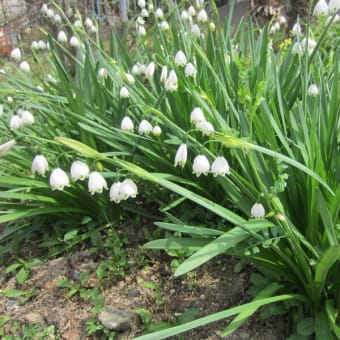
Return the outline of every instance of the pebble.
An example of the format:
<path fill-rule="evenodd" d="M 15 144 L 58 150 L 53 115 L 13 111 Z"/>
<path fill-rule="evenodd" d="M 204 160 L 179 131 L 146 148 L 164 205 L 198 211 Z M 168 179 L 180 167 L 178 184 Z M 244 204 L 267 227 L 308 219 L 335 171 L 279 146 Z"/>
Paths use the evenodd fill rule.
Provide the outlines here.
<path fill-rule="evenodd" d="M 117 331 L 125 331 L 130 329 L 139 322 L 139 318 L 137 314 L 133 312 L 119 309 L 111 306 L 105 306 L 104 311 L 98 314 L 98 318 L 104 326 L 110 329 Z"/>
<path fill-rule="evenodd" d="M 140 295 L 140 291 L 137 289 L 133 289 L 129 291 L 128 290 L 127 296 L 130 297 L 136 297 Z"/>
<path fill-rule="evenodd" d="M 6 309 L 8 310 L 16 306 L 17 305 L 17 301 L 13 300 L 8 300 L 6 304 Z"/>
<path fill-rule="evenodd" d="M 248 339 L 250 338 L 250 334 L 246 332 L 241 332 L 238 334 L 241 339 L 244 340 Z"/>
<path fill-rule="evenodd" d="M 170 289 L 169 293 L 171 294 L 169 295 L 174 295 L 176 291 L 175 289 Z"/>

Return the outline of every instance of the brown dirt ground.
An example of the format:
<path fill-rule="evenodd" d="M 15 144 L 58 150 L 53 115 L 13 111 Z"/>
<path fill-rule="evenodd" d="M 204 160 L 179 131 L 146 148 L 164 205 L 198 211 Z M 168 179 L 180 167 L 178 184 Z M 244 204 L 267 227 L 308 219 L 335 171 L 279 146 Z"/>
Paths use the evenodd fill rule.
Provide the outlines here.
<path fill-rule="evenodd" d="M 184 277 L 174 278 L 170 266 L 170 257 L 157 253 L 151 253 L 151 260 L 148 267 L 139 266 L 139 254 L 132 248 L 129 252 L 129 261 L 130 267 L 126 276 L 118 281 L 107 282 L 101 285 L 106 304 L 120 309 L 134 311 L 138 306 L 147 310 L 152 314 L 152 322 L 172 322 L 174 316 L 179 314 L 192 307 L 199 309 L 198 317 L 227 309 L 247 301 L 246 292 L 249 285 L 249 276 L 254 269 L 248 266 L 238 274 L 234 273 L 235 259 L 225 257 L 221 257 L 215 260 Z M 21 286 L 17 285 L 14 275 L 5 273 L 5 268 L 0 268 L 0 289 L 19 289 L 27 291 L 38 289 L 39 293 L 31 300 L 23 305 L 14 299 L 0 294 L 0 314 L 10 316 L 10 320 L 5 324 L 5 334 L 18 335 L 11 329 L 14 321 L 18 321 L 23 324 L 34 323 L 39 323 L 43 328 L 53 324 L 56 328 L 61 338 L 66 340 L 85 339 L 105 339 L 105 337 L 87 336 L 86 331 L 86 320 L 96 317 L 91 312 L 92 304 L 88 301 L 81 298 L 77 294 L 71 298 L 66 297 L 68 290 L 58 288 L 56 284 L 59 279 L 67 279 L 72 282 L 76 273 L 86 270 L 92 272 L 86 285 L 89 289 L 100 285 L 96 276 L 97 263 L 94 256 L 83 250 L 67 257 L 59 257 L 32 268 L 29 279 Z M 273 318 L 262 321 L 259 315 L 255 315 L 235 333 L 225 339 L 234 340 L 240 339 L 277 340 L 284 339 L 287 334 L 287 324 L 283 318 Z M 221 339 L 220 331 L 224 329 L 230 320 L 224 320 L 187 332 L 182 339 L 205 339 L 214 340 Z M 143 333 L 144 325 L 140 325 L 131 330 L 123 332 L 117 335 L 117 339 L 131 339 Z M 144 282 L 152 282 L 157 288 L 147 288 Z"/>

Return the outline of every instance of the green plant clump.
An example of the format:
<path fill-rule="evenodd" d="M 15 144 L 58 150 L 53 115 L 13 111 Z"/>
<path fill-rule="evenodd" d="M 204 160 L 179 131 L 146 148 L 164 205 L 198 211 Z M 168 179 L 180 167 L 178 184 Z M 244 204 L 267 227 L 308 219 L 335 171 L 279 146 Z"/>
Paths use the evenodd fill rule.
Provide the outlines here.
<path fill-rule="evenodd" d="M 148 209 L 156 204 L 159 209 L 156 225 L 166 232 L 166 238 L 148 241 L 146 248 L 173 251 L 189 256 L 176 268 L 175 276 L 183 275 L 221 254 L 229 254 L 256 265 L 259 272 L 251 302 L 139 338 L 144 339 L 162 339 L 231 316 L 236 317 L 221 334 L 229 335 L 261 307 L 275 304 L 280 312 L 289 312 L 293 319 L 292 334 L 328 339 L 340 338 L 339 314 L 340 302 L 339 260 L 340 256 L 340 161 L 339 46 L 329 43 L 329 34 L 340 30 L 334 14 L 316 25 L 307 23 L 302 30 L 294 29 L 289 39 L 283 42 L 266 27 L 260 30 L 247 20 L 231 35 L 231 17 L 222 25 L 219 21 L 214 3 L 212 16 L 205 16 L 204 5 L 199 1 L 191 9 L 187 6 L 166 7 L 151 14 L 148 22 L 138 16 L 127 33 L 120 38 L 114 30 L 111 35 L 109 49 L 105 49 L 96 25 L 76 14 L 77 26 L 61 12 L 64 35 L 45 34 L 49 44 L 49 59 L 33 49 L 36 64 L 29 72 L 23 66 L 13 74 L 12 68 L 5 70 L 0 88 L 2 136 L 0 150 L 1 223 L 7 223 L 0 237 L 1 253 L 5 253 L 38 233 L 48 234 L 51 238 L 60 232 L 84 235 L 94 241 L 100 239 L 97 232 L 121 223 L 125 215 L 155 216 Z"/>

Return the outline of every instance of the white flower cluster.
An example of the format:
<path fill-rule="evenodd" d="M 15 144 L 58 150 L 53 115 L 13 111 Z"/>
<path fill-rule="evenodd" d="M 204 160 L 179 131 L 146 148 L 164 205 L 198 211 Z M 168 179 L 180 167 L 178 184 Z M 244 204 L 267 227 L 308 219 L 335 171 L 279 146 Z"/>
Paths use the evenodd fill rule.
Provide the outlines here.
<path fill-rule="evenodd" d="M 62 22 L 61 16 L 53 10 L 54 9 L 49 8 L 47 4 L 43 4 L 41 8 L 41 11 L 44 16 L 49 19 L 52 23 L 56 25 L 60 25 Z"/>
<path fill-rule="evenodd" d="M 33 115 L 30 111 L 21 109 L 18 109 L 16 114 L 12 114 L 9 119 L 9 128 L 13 130 L 21 128 L 22 126 L 34 124 L 35 123 L 35 119 Z"/>
<path fill-rule="evenodd" d="M 195 124 L 196 128 L 201 131 L 203 135 L 209 136 L 210 135 L 214 132 L 214 128 L 212 124 L 206 120 L 206 119 L 202 110 L 198 107 L 197 107 L 195 108 L 194 108 L 190 115 L 190 122 Z"/>
<path fill-rule="evenodd" d="M 138 129 L 138 133 L 141 135 L 147 135 L 152 134 L 157 137 L 161 135 L 162 131 L 160 126 L 158 125 L 152 126 L 151 123 L 146 120 L 142 120 L 139 124 Z M 131 118 L 127 116 L 126 116 L 122 119 L 121 124 L 120 128 L 124 131 L 129 132 L 133 132 L 134 130 L 134 124 Z"/>
<path fill-rule="evenodd" d="M 208 159 L 205 155 L 196 155 L 193 161 L 193 173 L 198 177 L 203 174 L 206 175 L 210 172 L 215 176 L 223 176 L 230 174 L 230 169 L 229 164 L 225 157 L 221 156 L 215 158 L 215 159 L 211 165 Z M 179 147 L 176 153 L 175 158 L 174 166 L 178 166 L 184 167 L 187 161 L 188 155 L 188 151 L 187 144 L 182 143 Z"/>
<path fill-rule="evenodd" d="M 332 16 L 334 12 L 338 11 L 340 8 L 340 0 L 330 0 L 329 4 L 324 0 L 318 0 L 316 4 L 313 11 L 313 15 L 316 16 L 325 16 L 330 15 L 330 17 Z"/>
<path fill-rule="evenodd" d="M 88 179 L 88 190 L 92 196 L 96 193 L 102 193 L 104 189 L 108 190 L 107 181 L 100 172 L 96 171 L 90 172 L 89 166 L 85 162 L 77 160 L 72 163 L 70 173 L 71 178 L 74 182 Z M 134 198 L 137 196 L 138 192 L 136 184 L 130 179 L 126 179 L 121 182 L 116 182 L 111 185 L 109 193 L 110 200 L 118 203 L 131 197 Z M 51 171 L 49 182 L 52 190 L 57 190 L 61 191 L 66 187 L 70 187 L 70 179 L 66 172 L 60 168 L 56 168 Z M 31 171 L 33 175 L 36 173 L 44 177 L 49 168 L 48 161 L 45 156 L 40 154 L 35 156 L 31 164 Z M 11 148 L 13 143 L 11 141 Z"/>

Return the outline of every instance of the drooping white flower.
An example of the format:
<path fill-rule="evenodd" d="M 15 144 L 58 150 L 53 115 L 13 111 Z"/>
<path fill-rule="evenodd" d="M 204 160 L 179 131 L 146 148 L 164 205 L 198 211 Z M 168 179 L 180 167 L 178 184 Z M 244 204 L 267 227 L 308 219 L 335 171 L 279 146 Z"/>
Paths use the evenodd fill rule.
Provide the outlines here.
<path fill-rule="evenodd" d="M 22 120 L 19 115 L 14 115 L 10 118 L 9 125 L 10 129 L 16 129 L 20 128 L 23 124 Z"/>
<path fill-rule="evenodd" d="M 47 4 L 43 4 L 41 8 L 41 12 L 45 15 L 47 14 L 48 8 Z"/>
<path fill-rule="evenodd" d="M 197 15 L 197 22 L 202 23 L 203 23 L 207 22 L 208 18 L 207 11 L 206 13 L 205 9 L 201 9 Z"/>
<path fill-rule="evenodd" d="M 39 44 L 38 46 L 37 40 L 36 42 L 35 40 L 31 42 L 31 48 L 35 50 L 39 48 Z"/>
<path fill-rule="evenodd" d="M 196 124 L 200 122 L 202 122 L 206 120 L 203 112 L 200 107 L 195 107 L 191 113 L 190 116 L 190 122 Z"/>
<path fill-rule="evenodd" d="M 215 177 L 219 175 L 222 176 L 226 175 L 227 173 L 229 176 L 230 172 L 230 168 L 228 162 L 225 158 L 225 157 L 220 156 L 215 159 L 211 166 L 211 171 Z"/>
<path fill-rule="evenodd" d="M 319 94 L 319 90 L 317 85 L 315 84 L 311 84 L 308 88 L 307 93 L 308 91 L 308 95 L 313 96 L 317 96 Z"/>
<path fill-rule="evenodd" d="M 185 66 L 187 63 L 187 59 L 183 51 L 180 50 L 176 53 L 175 58 L 175 64 L 178 66 Z"/>
<path fill-rule="evenodd" d="M 97 27 L 94 25 L 90 26 L 88 29 L 89 33 L 96 33 L 97 31 Z"/>
<path fill-rule="evenodd" d="M 194 36 L 199 37 L 200 37 L 201 33 L 199 26 L 197 24 L 193 24 L 191 27 L 191 32 Z"/>
<path fill-rule="evenodd" d="M 330 0 L 329 5 L 329 11 L 332 12 L 338 11 L 340 8 L 340 0 Z"/>
<path fill-rule="evenodd" d="M 216 26 L 214 22 L 210 22 L 209 25 L 209 30 L 212 32 L 214 32 L 216 28 Z"/>
<path fill-rule="evenodd" d="M 106 180 L 105 179 L 102 175 L 102 174 L 96 171 L 89 173 L 88 184 L 88 189 L 92 196 L 93 195 L 96 193 L 102 193 L 103 189 L 108 189 Z"/>
<path fill-rule="evenodd" d="M 124 132 L 125 131 L 133 132 L 134 128 L 134 126 L 133 122 L 130 117 L 126 116 L 122 119 L 121 124 L 121 128 Z"/>
<path fill-rule="evenodd" d="M 151 79 L 153 77 L 155 70 L 155 64 L 153 61 L 149 63 L 145 70 L 145 76 L 147 79 Z"/>
<path fill-rule="evenodd" d="M 88 166 L 85 162 L 79 161 L 74 161 L 71 166 L 70 172 L 71 174 L 72 179 L 75 181 L 79 180 L 83 180 L 88 176 L 90 171 Z"/>
<path fill-rule="evenodd" d="M 162 131 L 160 126 L 157 125 L 153 127 L 152 134 L 157 137 L 161 135 Z"/>
<path fill-rule="evenodd" d="M 94 25 L 93 24 L 93 23 L 91 19 L 87 17 L 84 21 L 84 25 L 88 28 L 89 28 Z"/>
<path fill-rule="evenodd" d="M 279 18 L 279 23 L 282 25 L 286 25 L 287 24 L 287 20 L 285 16 L 281 15 Z"/>
<path fill-rule="evenodd" d="M 123 98 L 129 98 L 129 91 L 124 85 L 120 90 L 120 97 Z"/>
<path fill-rule="evenodd" d="M 337 13 L 334 17 L 334 20 L 333 17 L 334 16 L 329 16 L 326 21 L 327 26 L 331 20 L 333 19 L 332 23 L 333 24 L 339 21 L 340 19 L 339 15 Z"/>
<path fill-rule="evenodd" d="M 194 7 L 192 5 L 188 8 L 188 12 L 189 16 L 193 17 L 194 16 L 196 15 L 196 11 Z"/>
<path fill-rule="evenodd" d="M 49 18 L 53 18 L 55 14 L 53 10 L 54 9 L 48 9 L 46 13 L 47 17 Z"/>
<path fill-rule="evenodd" d="M 55 14 L 53 18 L 53 22 L 58 25 L 60 25 L 62 21 L 61 16 L 59 14 Z"/>
<path fill-rule="evenodd" d="M 163 10 L 161 8 L 157 8 L 155 12 L 155 17 L 158 19 L 162 19 L 164 16 Z"/>
<path fill-rule="evenodd" d="M 182 169 L 185 165 L 187 161 L 187 145 L 185 144 L 180 144 L 180 145 L 176 153 L 175 157 L 174 166 L 176 166 L 178 165 L 182 167 Z"/>
<path fill-rule="evenodd" d="M 174 70 L 171 70 L 168 77 L 165 82 L 165 90 L 170 92 L 177 91 L 178 87 L 178 79 L 176 74 Z"/>
<path fill-rule="evenodd" d="M 14 48 L 11 52 L 11 54 L 10 55 L 13 60 L 17 61 L 17 62 L 21 60 L 21 52 L 19 48 Z"/>
<path fill-rule="evenodd" d="M 161 30 L 166 31 L 167 31 L 171 28 L 170 27 L 167 21 L 162 21 L 160 25 Z"/>
<path fill-rule="evenodd" d="M 280 23 L 276 21 L 275 24 L 274 22 L 270 29 L 270 33 L 273 33 L 271 34 L 275 33 L 275 32 L 280 30 Z"/>
<path fill-rule="evenodd" d="M 22 61 L 19 66 L 20 69 L 25 72 L 30 72 L 30 67 L 27 61 Z"/>
<path fill-rule="evenodd" d="M 143 25 L 139 25 L 141 26 L 138 26 L 138 30 L 137 31 L 139 36 L 144 36 L 146 35 L 146 31 L 144 26 Z"/>
<path fill-rule="evenodd" d="M 212 124 L 210 122 L 206 121 L 201 121 L 196 123 L 196 128 L 201 131 L 203 135 L 209 136 L 210 135 L 214 132 L 214 128 Z"/>
<path fill-rule="evenodd" d="M 145 23 L 145 21 L 143 17 L 142 16 L 138 16 L 136 20 L 136 24 L 139 25 L 143 26 Z"/>
<path fill-rule="evenodd" d="M 131 70 L 132 74 L 136 75 L 140 75 L 141 74 L 139 64 L 134 64 Z"/>
<path fill-rule="evenodd" d="M 310 38 L 305 38 L 301 41 L 301 45 L 304 50 L 307 50 L 308 55 L 312 54 L 313 51 L 317 44 L 316 41 Z M 308 49 L 307 48 L 308 46 Z"/>
<path fill-rule="evenodd" d="M 105 68 L 100 68 L 98 71 L 98 76 L 103 79 L 106 79 L 108 75 L 108 70 Z"/>
<path fill-rule="evenodd" d="M 79 28 L 83 26 L 82 25 L 81 21 L 77 19 L 78 20 L 75 20 L 73 24 L 74 26 Z"/>
<path fill-rule="evenodd" d="M 7 98 L 7 102 L 11 104 L 12 102 L 13 104 L 14 99 L 13 101 L 13 97 L 9 96 Z"/>
<path fill-rule="evenodd" d="M 301 34 L 302 32 L 301 26 L 300 26 L 299 22 L 297 22 L 293 25 L 292 30 L 292 34 L 297 36 Z"/>
<path fill-rule="evenodd" d="M 138 3 L 137 3 L 140 8 L 145 8 L 146 4 L 145 0 L 138 0 Z"/>
<path fill-rule="evenodd" d="M 0 118 L 3 114 L 3 104 L 0 104 Z"/>
<path fill-rule="evenodd" d="M 141 16 L 144 18 L 149 17 L 149 13 L 147 9 L 143 8 L 141 12 Z"/>
<path fill-rule="evenodd" d="M 16 144 L 16 141 L 15 140 L 12 140 L 8 141 L 0 145 L 0 157 L 1 157 L 7 154 L 12 147 Z"/>
<path fill-rule="evenodd" d="M 110 199 L 110 201 L 113 201 L 118 204 L 123 198 L 121 190 L 120 191 L 121 186 L 121 182 L 116 182 L 111 185 L 109 193 Z"/>
<path fill-rule="evenodd" d="M 36 173 L 41 174 L 39 175 L 45 176 L 45 173 L 48 169 L 48 162 L 46 158 L 42 155 L 36 155 L 33 160 L 31 164 L 31 171 L 33 175 Z"/>
<path fill-rule="evenodd" d="M 292 54 L 294 54 L 302 56 L 304 54 L 304 50 L 300 42 L 296 41 L 298 42 L 295 42 L 292 48 Z"/>
<path fill-rule="evenodd" d="M 64 31 L 60 31 L 58 34 L 57 39 L 60 43 L 64 43 L 68 41 L 68 39 L 66 33 Z"/>
<path fill-rule="evenodd" d="M 50 176 L 49 182 L 52 189 L 53 190 L 63 190 L 65 186 L 69 186 L 69 179 L 66 173 L 61 168 L 57 168 L 53 170 Z"/>
<path fill-rule="evenodd" d="M 153 3 L 149 2 L 148 5 L 148 11 L 151 13 L 155 12 L 154 11 L 154 7 Z"/>
<path fill-rule="evenodd" d="M 125 200 L 131 197 L 134 198 L 137 196 L 138 192 L 138 190 L 136 184 L 130 179 L 126 179 L 121 183 L 120 188 L 121 195 L 123 200 Z"/>
<path fill-rule="evenodd" d="M 70 44 L 72 47 L 79 48 L 80 46 L 80 42 L 77 37 L 73 36 L 72 36 L 70 40 Z"/>
<path fill-rule="evenodd" d="M 195 77 L 197 75 L 197 71 L 195 67 L 192 63 L 188 63 L 185 68 L 185 72 L 184 72 L 186 77 Z"/>
<path fill-rule="evenodd" d="M 125 73 L 125 76 L 128 83 L 132 85 L 135 84 L 135 80 L 132 74 L 128 73 Z"/>
<path fill-rule="evenodd" d="M 39 40 L 38 43 L 38 45 L 39 49 L 43 50 L 46 49 L 47 45 L 46 44 L 43 40 Z"/>
<path fill-rule="evenodd" d="M 265 210 L 262 204 L 260 203 L 256 203 L 252 206 L 251 211 L 251 216 L 255 218 L 264 218 L 265 216 Z"/>
<path fill-rule="evenodd" d="M 165 84 L 167 78 L 168 72 L 167 66 L 166 65 L 162 67 L 162 69 L 160 79 L 161 83 Z"/>
<path fill-rule="evenodd" d="M 186 21 L 191 19 L 191 17 L 189 15 L 187 10 L 183 10 L 181 13 L 181 16 L 182 20 Z"/>
<path fill-rule="evenodd" d="M 193 167 L 193 173 L 198 177 L 202 174 L 207 175 L 210 169 L 210 164 L 206 156 L 204 155 L 198 155 L 194 158 Z"/>
<path fill-rule="evenodd" d="M 324 0 L 319 0 L 316 4 L 314 8 L 313 13 L 314 16 L 327 15 L 328 13 L 328 5 L 326 1 Z"/>
<path fill-rule="evenodd" d="M 141 135 L 147 135 L 151 133 L 153 128 L 151 124 L 146 120 L 142 120 L 139 125 L 138 129 L 138 133 Z"/>
<path fill-rule="evenodd" d="M 22 122 L 24 125 L 33 124 L 35 123 L 35 121 L 34 117 L 32 113 L 26 110 L 24 110 L 21 115 L 21 118 Z"/>

